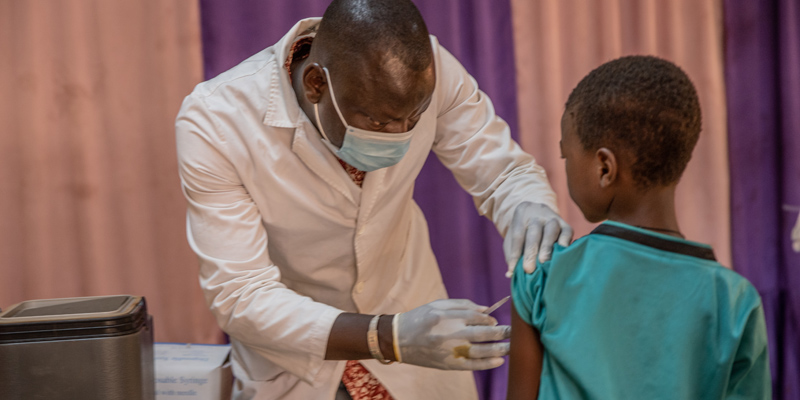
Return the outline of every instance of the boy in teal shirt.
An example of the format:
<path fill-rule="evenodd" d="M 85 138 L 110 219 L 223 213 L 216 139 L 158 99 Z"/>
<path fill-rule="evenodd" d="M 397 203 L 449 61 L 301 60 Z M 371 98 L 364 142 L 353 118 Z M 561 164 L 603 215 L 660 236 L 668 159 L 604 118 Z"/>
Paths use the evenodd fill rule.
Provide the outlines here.
<path fill-rule="evenodd" d="M 584 78 L 569 96 L 561 122 L 561 153 L 565 161 L 570 195 L 590 222 L 604 221 L 590 234 L 565 247 L 555 247 L 551 260 L 526 273 L 519 262 L 512 278 L 513 309 L 508 399 L 771 399 L 767 338 L 760 297 L 752 285 L 739 275 L 716 262 L 711 246 L 686 240 L 679 230 L 674 208 L 674 191 L 696 144 L 702 124 L 697 92 L 686 74 L 670 62 L 649 56 L 628 56 L 603 64 Z"/>

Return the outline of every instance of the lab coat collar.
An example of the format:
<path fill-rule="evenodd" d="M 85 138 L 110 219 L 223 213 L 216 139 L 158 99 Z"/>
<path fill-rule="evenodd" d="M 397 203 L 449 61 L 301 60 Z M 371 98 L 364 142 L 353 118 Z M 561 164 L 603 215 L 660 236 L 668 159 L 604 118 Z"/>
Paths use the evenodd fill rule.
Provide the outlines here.
<path fill-rule="evenodd" d="M 323 144 L 320 135 L 308 118 L 301 114 L 298 118 L 298 125 L 295 130 L 292 145 L 292 151 L 313 171 L 335 189 L 341 193 L 355 205 L 360 207 L 359 214 L 359 219 L 365 219 L 372 211 L 378 198 L 385 189 L 384 182 L 392 167 L 383 168 L 366 173 L 364 181 L 360 188 L 355 184 L 345 170 L 339 165 L 335 155 Z"/>
<path fill-rule="evenodd" d="M 300 122 L 295 130 L 292 145 L 292 150 L 306 165 L 310 169 L 332 187 L 339 192 L 355 205 L 358 206 L 361 200 L 361 188 L 354 184 L 346 172 L 338 163 L 334 155 L 324 145 L 319 138 L 319 135 L 310 122 L 304 123 Z M 303 120 L 303 116 L 298 116 L 298 122 Z"/>
<path fill-rule="evenodd" d="M 385 189 L 383 184 L 388 168 L 381 169 L 367 173 L 362 188 L 357 187 L 344 170 L 339 167 L 334 155 L 325 147 L 309 119 L 305 117 L 296 99 L 288 74 L 283 65 L 294 42 L 301 37 L 315 35 L 321 18 L 309 18 L 299 21 L 275 46 L 279 72 L 273 75 L 270 85 L 267 111 L 263 123 L 273 127 L 295 128 L 292 144 L 292 149 L 303 161 L 306 165 L 354 204 L 360 207 L 359 218 L 366 218 L 372 211 L 379 196 Z"/>
<path fill-rule="evenodd" d="M 305 36 L 315 36 L 321 18 L 307 18 L 296 23 L 291 30 L 272 47 L 276 52 L 277 72 L 271 77 L 266 100 L 267 108 L 262 122 L 267 126 L 286 128 L 296 128 L 300 123 L 299 115 L 302 111 L 297 101 L 287 72 L 283 65 L 294 42 L 299 38 Z"/>
<path fill-rule="evenodd" d="M 298 103 L 284 64 L 295 41 L 304 36 L 314 36 L 321 18 L 308 18 L 298 21 L 289 32 L 273 46 L 275 52 L 276 66 L 277 72 L 272 74 L 266 99 L 267 108 L 262 122 L 268 126 L 282 128 L 294 128 L 294 134 L 292 142 L 292 149 L 307 166 L 355 205 L 360 204 L 361 190 L 351 180 L 345 171 L 339 167 L 335 158 L 321 141 L 316 130 L 304 114 Z"/>

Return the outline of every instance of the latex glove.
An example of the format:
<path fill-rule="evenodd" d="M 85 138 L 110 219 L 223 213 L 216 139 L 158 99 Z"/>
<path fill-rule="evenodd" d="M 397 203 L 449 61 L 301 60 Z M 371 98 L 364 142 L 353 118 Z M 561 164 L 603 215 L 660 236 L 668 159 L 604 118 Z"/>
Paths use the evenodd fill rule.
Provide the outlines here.
<path fill-rule="evenodd" d="M 550 259 L 554 243 L 558 242 L 562 246 L 568 246 L 572 240 L 573 230 L 564 220 L 549 207 L 541 203 L 523 202 L 515 209 L 511 224 L 504 238 L 503 248 L 508 268 L 506 275 L 509 279 L 513 275 L 513 271 L 521 256 L 523 257 L 523 267 L 526 273 L 532 273 L 536 266 L 536 260 L 537 254 L 540 262 L 544 262 Z"/>
<path fill-rule="evenodd" d="M 488 307 L 478 305 L 467 299 L 449 299 L 435 301 L 416 308 L 408 312 L 396 315 L 394 323 L 397 324 L 397 341 L 402 362 L 415 365 L 446 370 L 481 370 L 495 368 L 503 364 L 503 356 L 507 355 L 509 350 L 509 342 L 496 342 L 510 337 L 510 326 L 498 326 L 495 318 L 482 313 Z"/>
<path fill-rule="evenodd" d="M 792 246 L 794 251 L 800 253 L 800 214 L 798 214 L 798 218 L 796 223 L 793 229 L 791 234 Z"/>

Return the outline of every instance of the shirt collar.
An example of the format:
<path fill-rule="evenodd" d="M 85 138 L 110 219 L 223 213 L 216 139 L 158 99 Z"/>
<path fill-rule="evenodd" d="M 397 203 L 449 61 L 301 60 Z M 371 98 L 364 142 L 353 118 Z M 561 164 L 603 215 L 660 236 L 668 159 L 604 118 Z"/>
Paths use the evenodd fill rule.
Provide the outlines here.
<path fill-rule="evenodd" d="M 267 108 L 262 122 L 266 125 L 275 127 L 296 128 L 300 122 L 300 115 L 302 111 L 297 101 L 287 72 L 283 67 L 284 63 L 288 56 L 294 42 L 300 38 L 315 35 L 321 18 L 308 18 L 299 21 L 273 47 L 276 54 L 276 69 L 270 78 L 269 90 L 266 94 Z"/>
<path fill-rule="evenodd" d="M 716 261 L 712 248 L 709 245 L 678 238 L 625 224 L 615 221 L 605 221 L 594 229 L 590 234 L 597 234 L 616 237 L 660 250 L 691 256 L 712 261 Z"/>

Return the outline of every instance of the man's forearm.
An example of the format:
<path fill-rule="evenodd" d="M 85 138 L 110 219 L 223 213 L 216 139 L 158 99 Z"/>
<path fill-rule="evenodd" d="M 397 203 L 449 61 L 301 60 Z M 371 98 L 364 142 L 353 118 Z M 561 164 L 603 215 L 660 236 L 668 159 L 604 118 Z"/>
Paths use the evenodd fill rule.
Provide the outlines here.
<path fill-rule="evenodd" d="M 375 315 L 348 313 L 341 313 L 334 322 L 328 340 L 325 360 L 356 360 L 373 358 L 370 353 L 367 341 L 367 335 L 370 322 Z M 397 361 L 393 349 L 392 326 L 394 315 L 382 315 L 379 320 L 377 328 L 378 334 L 378 341 L 382 355 L 386 360 Z"/>

